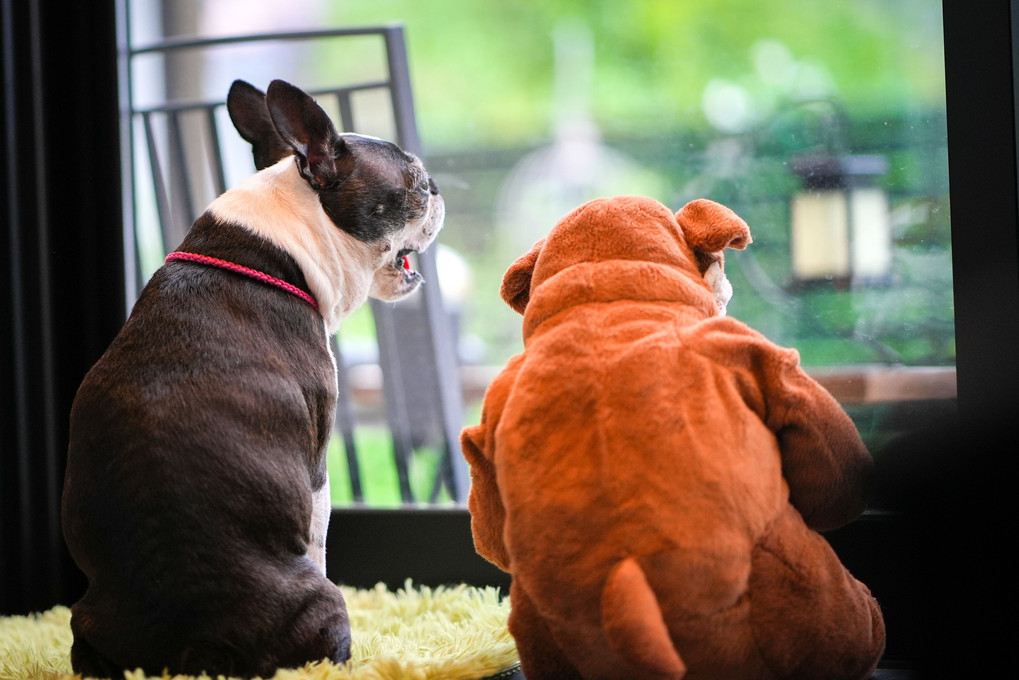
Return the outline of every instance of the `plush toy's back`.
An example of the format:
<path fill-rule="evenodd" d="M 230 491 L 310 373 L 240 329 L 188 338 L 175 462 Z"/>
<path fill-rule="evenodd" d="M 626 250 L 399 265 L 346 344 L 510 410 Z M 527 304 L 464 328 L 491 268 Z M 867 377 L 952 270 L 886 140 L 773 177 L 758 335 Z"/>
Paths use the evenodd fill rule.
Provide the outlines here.
<path fill-rule="evenodd" d="M 650 198 L 623 197 L 587 203 L 567 216 L 505 275 L 503 296 L 524 315 L 525 352 L 511 361 L 487 392 L 481 425 L 466 429 L 462 440 L 474 481 L 470 503 L 478 552 L 513 574 L 511 624 L 528 678 L 679 678 L 688 670 L 706 678 L 862 678 L 876 665 L 885 640 L 880 612 L 864 586 L 851 578 L 816 531 L 848 522 L 862 510 L 869 457 L 853 425 L 832 397 L 800 369 L 796 352 L 778 347 L 741 323 L 721 316 L 729 294 L 721 250 L 749 244 L 749 229 L 732 211 L 709 201 L 695 201 L 675 215 Z"/>

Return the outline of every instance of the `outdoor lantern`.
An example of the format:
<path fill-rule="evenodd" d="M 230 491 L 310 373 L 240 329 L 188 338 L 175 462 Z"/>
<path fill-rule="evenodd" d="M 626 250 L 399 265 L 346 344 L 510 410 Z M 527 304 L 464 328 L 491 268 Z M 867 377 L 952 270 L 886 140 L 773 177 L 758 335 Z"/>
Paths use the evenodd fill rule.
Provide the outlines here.
<path fill-rule="evenodd" d="M 838 283 L 847 283 L 852 280 L 872 280 L 884 278 L 889 273 L 891 265 L 891 234 L 888 199 L 883 189 L 876 185 L 875 180 L 887 172 L 887 160 L 882 156 L 859 155 L 835 157 L 803 157 L 792 161 L 792 171 L 802 181 L 802 189 L 791 198 L 791 243 L 793 276 L 798 281 L 832 280 Z"/>

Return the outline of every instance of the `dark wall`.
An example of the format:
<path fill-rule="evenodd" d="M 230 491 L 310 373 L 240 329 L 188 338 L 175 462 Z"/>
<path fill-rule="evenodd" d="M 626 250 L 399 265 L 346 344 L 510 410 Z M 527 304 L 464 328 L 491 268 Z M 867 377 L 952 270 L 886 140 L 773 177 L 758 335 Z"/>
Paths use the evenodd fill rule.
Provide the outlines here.
<path fill-rule="evenodd" d="M 57 0 L 0 0 L 0 65 L 3 71 L 0 182 L 2 217 L 0 239 L 0 614 L 22 613 L 73 601 L 83 587 L 80 575 L 68 558 L 60 532 L 59 509 L 70 404 L 81 378 L 105 348 L 123 321 L 124 301 L 115 3 L 111 0 L 70 3 Z"/>

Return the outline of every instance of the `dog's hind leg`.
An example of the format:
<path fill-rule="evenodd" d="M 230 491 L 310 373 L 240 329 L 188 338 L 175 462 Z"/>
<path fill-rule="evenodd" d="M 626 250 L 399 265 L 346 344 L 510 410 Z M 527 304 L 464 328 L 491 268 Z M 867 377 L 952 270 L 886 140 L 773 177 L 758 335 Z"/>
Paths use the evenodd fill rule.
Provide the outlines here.
<path fill-rule="evenodd" d="M 324 485 L 313 494 L 313 504 L 310 537 L 309 555 L 318 567 L 322 574 L 326 575 L 326 539 L 331 510 L 331 503 L 329 479 L 326 472 Z"/>
<path fill-rule="evenodd" d="M 87 640 L 80 627 L 79 616 L 72 616 L 71 626 L 73 635 L 73 641 L 71 649 L 71 663 L 73 671 L 84 678 L 88 677 L 95 678 L 119 678 L 125 670 L 100 652 Z"/>
<path fill-rule="evenodd" d="M 345 602 L 341 590 L 322 576 L 309 574 L 308 582 L 301 584 L 295 583 L 295 598 L 291 602 L 293 616 L 280 625 L 275 636 L 275 643 L 269 654 L 276 667 L 298 667 L 308 662 L 326 659 L 338 664 L 348 661 L 351 654 L 351 630 Z M 270 668 L 262 668 L 262 677 L 269 677 L 272 673 Z M 310 585 L 312 580 L 317 581 L 316 585 Z"/>

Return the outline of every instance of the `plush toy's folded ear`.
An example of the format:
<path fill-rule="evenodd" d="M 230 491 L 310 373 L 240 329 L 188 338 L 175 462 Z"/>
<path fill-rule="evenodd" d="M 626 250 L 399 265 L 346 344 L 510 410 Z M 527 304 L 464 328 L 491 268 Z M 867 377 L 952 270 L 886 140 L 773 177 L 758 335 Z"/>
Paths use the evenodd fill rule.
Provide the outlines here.
<path fill-rule="evenodd" d="M 712 261 L 721 261 L 721 252 L 726 248 L 744 249 L 753 241 L 747 223 L 733 211 L 725 206 L 707 199 L 697 199 L 686 204 L 676 215 L 676 219 L 682 229 L 687 242 L 696 252 L 703 269 Z"/>
<path fill-rule="evenodd" d="M 523 315 L 529 300 L 531 280 L 536 262 L 546 240 L 542 238 L 533 245 L 531 249 L 512 264 L 504 275 L 500 293 L 504 301 L 517 312 Z"/>

